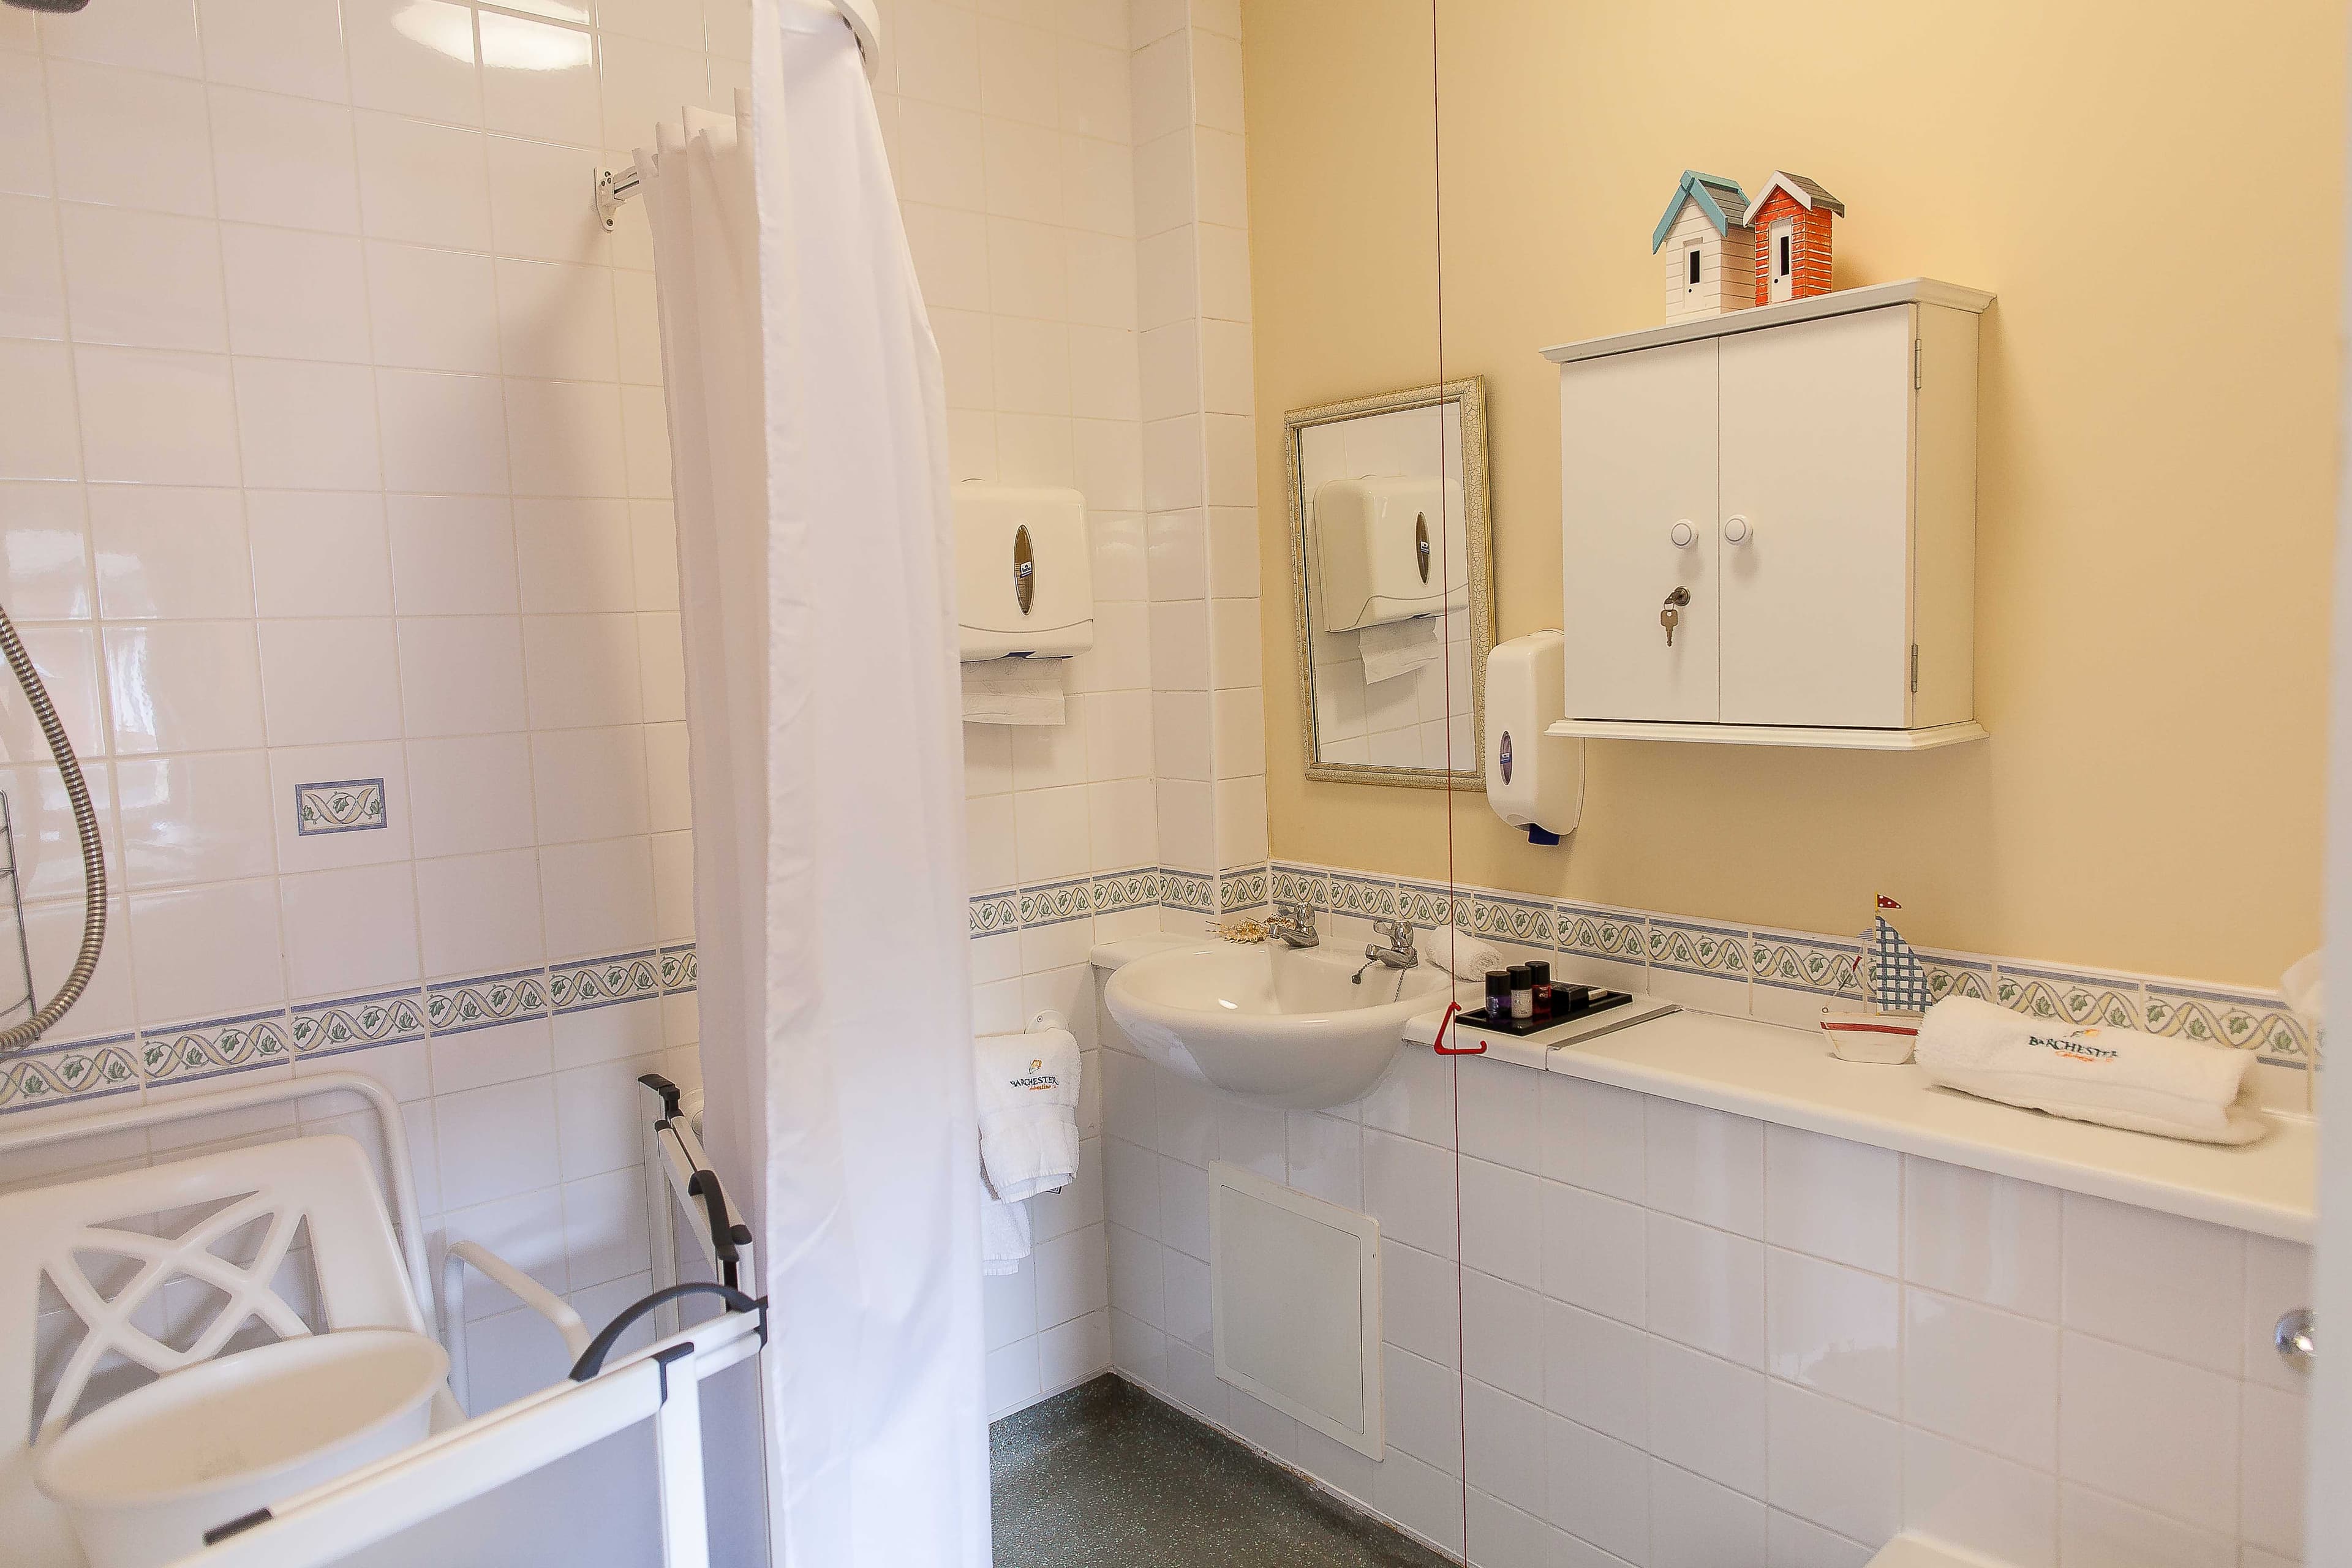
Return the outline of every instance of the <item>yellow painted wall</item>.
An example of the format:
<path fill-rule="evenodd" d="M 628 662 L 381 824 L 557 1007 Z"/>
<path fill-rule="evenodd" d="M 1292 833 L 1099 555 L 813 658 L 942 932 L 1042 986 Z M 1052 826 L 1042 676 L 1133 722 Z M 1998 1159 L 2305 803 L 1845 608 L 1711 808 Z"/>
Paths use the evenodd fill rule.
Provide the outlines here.
<path fill-rule="evenodd" d="M 2179 0 L 1623 4 L 1623 0 L 1434 0 L 1438 154 L 1433 151 L 1432 0 L 1244 0 L 1273 855 L 1429 878 L 1461 880 L 1738 922 L 1855 931 L 1876 889 L 1904 900 L 1914 940 L 1940 946 L 2265 985 L 2318 940 L 2322 743 L 2336 399 L 2335 339 L 2344 215 L 2345 8 L 2340 0 L 2276 0 L 2250 13 Z M 1753 191 L 1779 165 L 1812 175 L 1848 204 L 1834 237 L 1839 287 L 1926 274 L 1997 292 L 1982 332 L 1976 683 L 1990 742 L 1912 756 L 1597 742 L 1582 826 L 1561 849 L 1531 849 L 1469 795 L 1442 795 L 1303 779 L 1281 464 L 1282 411 L 1437 379 L 1439 229 L 1443 228 L 1443 374 L 1489 378 L 1500 637 L 1559 621 L 1558 381 L 1541 345 L 1657 324 L 1663 283 L 1648 235 L 1684 167 L 1735 175 Z"/>

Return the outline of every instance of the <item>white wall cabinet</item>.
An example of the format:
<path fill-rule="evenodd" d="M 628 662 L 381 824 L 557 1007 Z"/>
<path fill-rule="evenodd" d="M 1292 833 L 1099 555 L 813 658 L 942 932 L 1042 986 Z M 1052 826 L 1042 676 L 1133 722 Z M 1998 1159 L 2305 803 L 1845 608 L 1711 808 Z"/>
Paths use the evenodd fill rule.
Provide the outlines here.
<path fill-rule="evenodd" d="M 1558 729 L 1580 735 L 1910 750 L 1977 738 L 1971 680 L 1978 319 L 1990 295 L 1916 279 L 1545 351 L 1560 364 L 1567 719 Z"/>

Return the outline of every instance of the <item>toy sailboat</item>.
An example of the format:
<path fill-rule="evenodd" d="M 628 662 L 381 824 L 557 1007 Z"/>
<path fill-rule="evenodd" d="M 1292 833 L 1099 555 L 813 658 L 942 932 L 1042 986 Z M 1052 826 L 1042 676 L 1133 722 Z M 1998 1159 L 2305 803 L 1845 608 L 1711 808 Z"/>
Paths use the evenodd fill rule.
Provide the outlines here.
<path fill-rule="evenodd" d="M 1862 934 L 1864 1005 L 1860 1008 L 1824 1008 L 1820 1023 L 1834 1055 L 1841 1059 L 1890 1065 L 1910 1061 L 1922 1017 L 1931 1000 L 1927 973 L 1916 953 L 1885 918 L 1885 911 L 1901 908 L 1897 901 L 1879 894 L 1872 927 Z"/>

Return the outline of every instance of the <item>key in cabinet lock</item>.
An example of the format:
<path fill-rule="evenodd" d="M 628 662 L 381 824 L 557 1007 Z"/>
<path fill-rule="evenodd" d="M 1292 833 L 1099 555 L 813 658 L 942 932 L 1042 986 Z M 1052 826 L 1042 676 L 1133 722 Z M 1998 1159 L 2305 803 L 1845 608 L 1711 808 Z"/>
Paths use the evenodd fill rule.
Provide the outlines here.
<path fill-rule="evenodd" d="M 1677 585 L 1665 598 L 1661 613 L 1661 625 L 1664 628 L 1667 647 L 1672 648 L 1675 632 L 1679 622 L 1681 607 L 1689 605 L 1691 595 L 1687 587 Z"/>

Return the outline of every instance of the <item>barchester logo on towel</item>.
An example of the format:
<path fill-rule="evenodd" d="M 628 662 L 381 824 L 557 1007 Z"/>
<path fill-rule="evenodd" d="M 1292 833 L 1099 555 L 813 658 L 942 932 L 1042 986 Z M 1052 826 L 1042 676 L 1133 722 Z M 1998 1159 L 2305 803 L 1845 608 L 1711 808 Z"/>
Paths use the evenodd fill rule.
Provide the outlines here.
<path fill-rule="evenodd" d="M 2094 1063 L 2116 1059 L 2119 1055 L 2116 1050 L 2093 1045 L 2086 1034 L 2083 1036 L 2057 1037 L 2028 1036 L 2032 1046 L 2049 1050 L 2062 1057 L 2080 1061 Z"/>
<path fill-rule="evenodd" d="M 1029 1076 L 1011 1080 L 1011 1086 L 1017 1089 L 1055 1089 L 1058 1087 L 1058 1079 L 1055 1076 L 1043 1073 L 1043 1058 L 1033 1058 L 1029 1068 Z"/>

